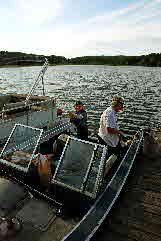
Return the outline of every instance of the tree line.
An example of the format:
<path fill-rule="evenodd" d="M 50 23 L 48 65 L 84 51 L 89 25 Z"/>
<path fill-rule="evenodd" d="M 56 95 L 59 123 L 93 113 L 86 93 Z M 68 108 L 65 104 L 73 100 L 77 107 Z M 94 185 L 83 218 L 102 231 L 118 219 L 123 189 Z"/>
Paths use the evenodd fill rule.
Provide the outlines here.
<path fill-rule="evenodd" d="M 71 58 L 66 58 L 63 56 L 59 56 L 53 55 L 49 56 L 32 54 L 28 54 L 20 52 L 18 52 L 0 51 L 0 66 L 13 65 L 20 66 L 24 66 L 39 65 L 43 63 L 46 57 L 48 60 L 50 65 L 59 65 L 61 64 L 66 65 L 70 64 L 75 65 L 110 65 L 117 66 L 121 65 L 142 66 L 157 67 L 161 67 L 161 53 L 152 53 L 148 55 L 134 56 L 126 56 L 122 55 L 116 56 L 86 56 Z"/>

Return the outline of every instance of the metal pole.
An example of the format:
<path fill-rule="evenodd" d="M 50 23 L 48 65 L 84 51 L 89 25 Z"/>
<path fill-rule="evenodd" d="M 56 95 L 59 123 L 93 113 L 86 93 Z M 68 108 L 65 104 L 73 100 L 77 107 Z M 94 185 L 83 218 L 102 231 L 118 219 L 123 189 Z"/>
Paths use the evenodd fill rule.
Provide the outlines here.
<path fill-rule="evenodd" d="M 47 69 L 48 65 L 48 61 L 49 60 L 45 59 L 45 63 L 44 63 L 43 67 L 39 73 L 39 74 L 32 87 L 26 98 L 25 102 L 27 106 L 27 103 L 29 100 L 31 96 L 38 84 L 40 80 L 40 77 L 41 79 L 44 75 Z"/>
<path fill-rule="evenodd" d="M 45 92 L 44 83 L 44 76 L 42 76 L 42 86 L 43 96 L 45 96 Z"/>

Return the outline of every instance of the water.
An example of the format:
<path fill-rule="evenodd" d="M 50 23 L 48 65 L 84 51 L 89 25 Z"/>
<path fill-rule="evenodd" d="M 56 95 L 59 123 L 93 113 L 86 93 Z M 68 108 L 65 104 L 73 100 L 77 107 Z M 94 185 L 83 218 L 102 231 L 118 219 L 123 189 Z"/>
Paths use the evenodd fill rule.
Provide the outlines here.
<path fill-rule="evenodd" d="M 113 95 L 122 95 L 125 99 L 125 108 L 124 112 L 119 114 L 120 129 L 127 130 L 132 132 L 144 127 L 154 127 L 158 128 L 161 127 L 161 67 L 141 67 L 131 66 L 129 67 L 121 66 L 116 67 L 112 66 L 89 66 L 57 66 L 49 67 L 44 77 L 46 95 L 47 95 L 57 98 L 57 106 L 65 111 L 72 110 L 76 99 L 80 99 L 84 102 L 88 115 L 88 124 L 98 128 L 101 113 L 109 106 Z M 23 67 L 19 68 L 0 68 L 0 93 L 7 93 L 14 92 L 21 93 L 25 93 L 29 91 L 41 68 L 42 67 Z M 40 85 L 35 94 L 42 94 L 41 86 Z"/>

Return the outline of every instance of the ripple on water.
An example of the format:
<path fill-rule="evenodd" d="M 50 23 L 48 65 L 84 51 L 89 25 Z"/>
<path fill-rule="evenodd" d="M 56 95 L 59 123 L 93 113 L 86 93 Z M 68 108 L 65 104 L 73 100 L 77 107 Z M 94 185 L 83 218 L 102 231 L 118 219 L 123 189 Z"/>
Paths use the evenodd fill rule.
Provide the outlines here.
<path fill-rule="evenodd" d="M 47 95 L 55 97 L 57 100 L 58 107 L 59 107 L 67 111 L 73 109 L 73 105 L 76 99 L 81 99 L 84 103 L 88 113 L 89 118 L 88 119 L 89 125 L 95 125 L 98 129 L 100 116 L 110 103 L 112 96 L 117 94 L 122 95 L 125 99 L 125 111 L 118 116 L 121 128 L 130 131 L 134 129 L 143 128 L 148 126 L 152 127 L 161 126 L 161 97 L 160 92 L 161 68 L 135 67 L 132 66 L 128 67 L 124 66 L 120 67 L 108 66 L 91 66 L 59 66 L 49 67 L 44 77 L 44 81 L 46 82 L 45 90 Z M 32 80 L 35 80 L 40 70 L 40 67 L 33 67 L 27 68 L 0 68 L 0 80 L 4 79 L 7 81 L 1 81 L 1 90 L 5 92 L 14 91 L 16 90 L 19 93 L 24 93 L 30 90 L 32 84 Z M 40 87 L 35 94 L 42 94 Z"/>

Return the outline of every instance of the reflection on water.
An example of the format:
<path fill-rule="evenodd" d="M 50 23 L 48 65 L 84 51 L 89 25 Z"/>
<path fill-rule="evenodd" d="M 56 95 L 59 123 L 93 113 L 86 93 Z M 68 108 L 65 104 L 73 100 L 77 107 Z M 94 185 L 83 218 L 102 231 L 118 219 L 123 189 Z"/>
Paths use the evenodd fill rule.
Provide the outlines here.
<path fill-rule="evenodd" d="M 127 67 L 123 66 L 119 67 L 103 66 L 94 66 L 57 66 L 49 67 L 44 77 L 46 85 L 45 88 L 47 95 L 56 97 L 58 106 L 66 111 L 73 108 L 73 105 L 76 99 L 81 99 L 84 103 L 88 113 L 89 119 L 89 124 L 98 126 L 101 113 L 104 111 L 109 104 L 113 95 L 118 94 L 123 96 L 126 102 L 125 107 L 125 111 L 119 115 L 120 127 L 129 130 L 141 128 L 146 126 L 157 127 L 161 127 L 161 87 L 160 83 L 161 79 L 161 68 L 157 67 Z M 7 93 L 8 92 L 13 92 L 24 93 L 30 89 L 34 79 L 37 77 L 41 67 L 25 67 L 21 68 L 1 68 L 0 72 L 1 92 Z M 41 92 L 40 86 L 36 93 Z"/>

